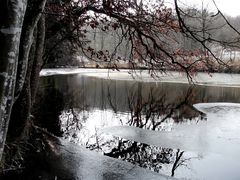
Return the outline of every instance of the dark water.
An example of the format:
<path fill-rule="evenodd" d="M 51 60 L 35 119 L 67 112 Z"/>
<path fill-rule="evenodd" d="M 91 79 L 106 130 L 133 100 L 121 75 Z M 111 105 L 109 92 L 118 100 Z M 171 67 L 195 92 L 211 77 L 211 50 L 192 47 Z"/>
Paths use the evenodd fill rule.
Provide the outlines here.
<path fill-rule="evenodd" d="M 240 177 L 237 171 L 226 171 L 232 174 L 217 178 L 211 174 L 214 172 L 203 171 L 201 166 L 210 165 L 204 169 L 211 169 L 212 165 L 222 159 L 221 163 L 225 163 L 230 162 L 225 169 L 231 169 L 240 168 L 239 164 L 232 161 L 224 160 L 225 156 L 217 154 L 199 152 L 193 148 L 187 148 L 188 152 L 177 147 L 158 146 L 158 143 L 152 142 L 154 138 L 148 137 L 149 141 L 142 141 L 141 135 L 134 139 L 129 136 L 122 136 L 102 130 L 107 128 L 123 126 L 141 128 L 147 132 L 151 131 L 170 132 L 177 127 L 182 127 L 187 125 L 196 126 L 208 123 L 209 119 L 205 114 L 194 107 L 193 104 L 200 103 L 223 102 L 240 103 L 240 88 L 227 87 L 201 86 L 197 86 L 175 83 L 145 82 L 141 82 L 118 80 L 109 80 L 78 75 L 56 75 L 52 76 L 41 77 L 40 85 L 37 102 L 38 106 L 35 111 L 35 116 L 39 118 L 39 122 L 51 132 L 68 140 L 82 145 L 91 150 L 100 152 L 104 155 L 112 157 L 135 164 L 153 171 L 176 177 L 192 179 L 224 179 L 227 177 L 234 179 Z M 191 131 L 187 134 L 191 137 Z M 204 130 L 200 133 L 204 134 Z"/>

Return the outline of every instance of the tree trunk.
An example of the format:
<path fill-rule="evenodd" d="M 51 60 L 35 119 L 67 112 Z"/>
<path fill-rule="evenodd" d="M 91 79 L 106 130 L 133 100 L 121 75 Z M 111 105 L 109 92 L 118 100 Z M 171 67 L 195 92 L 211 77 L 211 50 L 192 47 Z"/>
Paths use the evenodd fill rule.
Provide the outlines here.
<path fill-rule="evenodd" d="M 3 46 L 0 52 L 0 58 L 1 62 L 0 71 L 0 96 L 1 100 L 0 117 L 1 118 L 0 125 L 0 159 L 1 161 L 6 139 L 8 137 L 7 142 L 16 142 L 17 139 L 21 139 L 27 123 L 30 117 L 30 112 L 33 99 L 32 93 L 36 92 L 36 83 L 40 70 L 43 47 L 44 37 L 45 37 L 43 31 L 45 31 L 43 27 L 39 25 L 39 31 L 36 31 L 36 48 L 32 47 L 32 43 L 34 39 L 33 33 L 36 28 L 45 6 L 46 0 L 30 0 L 27 4 L 27 0 L 11 0 L 5 1 L 0 3 L 0 42 Z M 41 24 L 43 24 L 45 20 L 41 20 Z M 31 85 L 35 86 L 32 91 Z M 29 63 L 29 58 L 31 58 L 31 63 Z"/>
<path fill-rule="evenodd" d="M 34 59 L 31 75 L 31 83 L 30 81 L 31 87 L 31 100 L 33 104 L 35 98 L 38 85 L 39 75 L 43 62 L 44 43 L 45 37 L 45 17 L 43 14 L 38 23 L 37 30 L 36 46 L 35 57 L 34 55 L 35 61 Z"/>
<path fill-rule="evenodd" d="M 43 10 L 45 6 L 46 0 L 31 0 L 28 4 L 26 14 L 24 18 L 23 31 L 22 30 L 21 40 L 18 63 L 17 80 L 15 91 L 15 98 L 17 98 L 20 94 L 22 90 L 24 83 L 27 71 L 28 65 L 28 60 L 31 47 L 33 40 L 33 33 L 36 26 L 42 14 Z"/>
<path fill-rule="evenodd" d="M 17 72 L 16 86 L 15 91 L 15 102 L 13 106 L 12 111 L 9 128 L 8 138 L 8 142 L 13 142 L 19 139 L 25 138 L 23 133 L 27 124 L 29 121 L 31 108 L 32 104 L 31 87 L 31 81 L 32 71 L 37 81 L 36 76 L 38 76 L 37 72 L 39 72 L 39 66 L 35 66 L 37 65 L 41 59 L 42 55 L 41 55 L 43 47 L 39 47 L 39 46 L 43 46 L 43 42 L 44 36 L 40 38 L 42 38 L 41 42 L 36 42 L 34 45 L 38 46 L 36 48 L 32 46 L 34 41 L 38 36 L 36 31 L 36 37 L 33 36 L 34 31 L 37 27 L 40 17 L 41 19 L 42 12 L 45 6 L 46 0 L 31 0 L 28 4 L 26 14 L 24 20 L 23 27 L 23 31 L 21 37 L 19 56 L 18 63 L 19 61 Z M 38 52 L 38 57 L 37 58 L 35 52 Z M 37 70 L 33 69 L 37 67 Z"/>
<path fill-rule="evenodd" d="M 3 151 L 8 130 L 8 126 L 12 107 L 14 100 L 14 94 L 16 78 L 18 59 L 20 39 L 22 29 L 23 21 L 26 9 L 27 4 L 27 0 L 2 0 L 0 3 L 0 42 L 1 46 L 0 57 L 1 66 L 0 67 L 0 162 L 1 160 Z"/>

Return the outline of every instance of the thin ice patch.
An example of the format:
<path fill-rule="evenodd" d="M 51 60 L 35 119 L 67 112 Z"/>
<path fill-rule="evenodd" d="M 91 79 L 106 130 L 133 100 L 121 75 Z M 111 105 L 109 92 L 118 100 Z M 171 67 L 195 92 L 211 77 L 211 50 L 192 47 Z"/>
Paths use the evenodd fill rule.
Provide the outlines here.
<path fill-rule="evenodd" d="M 235 109 L 239 109 L 240 108 L 240 104 L 238 103 L 197 103 L 199 104 L 194 104 L 193 106 L 200 111 L 204 113 L 209 113 L 213 112 L 211 113 L 222 112 L 220 111 L 224 112 Z"/>

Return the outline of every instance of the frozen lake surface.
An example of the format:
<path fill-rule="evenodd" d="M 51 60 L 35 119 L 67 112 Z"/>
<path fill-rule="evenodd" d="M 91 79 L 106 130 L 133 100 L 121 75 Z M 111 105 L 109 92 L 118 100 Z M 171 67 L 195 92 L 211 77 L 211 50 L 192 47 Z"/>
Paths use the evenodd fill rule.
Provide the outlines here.
<path fill-rule="evenodd" d="M 116 126 L 103 129 L 103 132 L 110 133 L 116 136 L 122 137 L 126 139 L 130 139 L 135 141 L 162 147 L 178 148 L 183 150 L 192 151 L 197 151 L 203 153 L 207 152 L 223 154 L 226 155 L 240 158 L 240 139 L 240 104 L 222 103 L 208 103 L 204 104 L 195 104 L 194 106 L 201 111 L 205 112 L 207 116 L 207 121 L 200 121 L 195 124 L 176 124 L 172 127 L 171 131 L 155 131 L 147 130 L 135 127 L 125 126 Z"/>
<path fill-rule="evenodd" d="M 224 74 L 216 73 L 212 74 L 200 73 L 193 77 L 194 84 L 190 84 L 184 73 L 172 72 L 165 74 L 157 74 L 158 78 L 153 78 L 145 71 L 137 71 L 131 72 L 127 70 L 115 71 L 103 69 L 43 69 L 41 73 L 41 81 L 38 96 L 39 105 L 36 116 L 41 118 L 40 121 L 48 122 L 46 128 L 51 132 L 62 135 L 65 140 L 75 143 L 102 156 L 108 156 L 122 162 L 153 171 L 165 176 L 183 179 L 207 179 L 211 180 L 240 179 L 240 161 L 240 74 Z M 84 175 L 83 179 L 87 179 L 89 175 Z M 118 169 L 111 169 L 118 174 Z M 138 178 L 144 178 L 143 173 Z M 95 163 L 91 167 L 97 167 Z"/>
<path fill-rule="evenodd" d="M 222 103 L 204 103 L 202 104 L 195 104 L 194 107 L 207 114 L 207 121 L 201 121 L 196 124 L 182 124 L 174 126 L 170 132 L 168 130 L 167 132 L 144 130 L 140 128 L 125 126 L 116 126 L 103 129 L 103 132 L 112 134 L 112 135 L 139 142 L 167 148 L 180 149 L 186 151 L 185 158 L 188 158 L 188 169 L 183 168 L 182 170 L 178 170 L 179 176 L 184 178 L 187 173 L 190 178 L 199 179 L 240 179 L 240 175 L 239 171 L 240 163 L 239 161 L 240 157 L 240 104 Z"/>

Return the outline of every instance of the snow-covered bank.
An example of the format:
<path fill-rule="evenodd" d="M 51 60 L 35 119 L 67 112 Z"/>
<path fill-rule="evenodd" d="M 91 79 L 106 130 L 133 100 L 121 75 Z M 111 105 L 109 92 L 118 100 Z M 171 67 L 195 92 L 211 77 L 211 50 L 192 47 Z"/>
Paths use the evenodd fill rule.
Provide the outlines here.
<path fill-rule="evenodd" d="M 63 75 L 76 74 L 94 77 L 107 79 L 118 80 L 131 80 L 149 82 L 160 82 L 183 83 L 189 83 L 189 81 L 185 73 L 179 72 L 175 72 L 171 71 L 164 73 L 157 73 L 154 79 L 150 74 L 149 74 L 147 70 L 135 70 L 137 71 L 125 70 L 115 71 L 107 69 L 94 69 L 74 68 L 64 68 L 60 69 L 44 69 L 40 72 L 40 76 Z M 217 73 L 213 73 L 210 75 L 206 73 L 197 73 L 192 79 L 195 84 L 209 86 L 219 86 L 240 87 L 240 74 L 233 74 Z"/>

